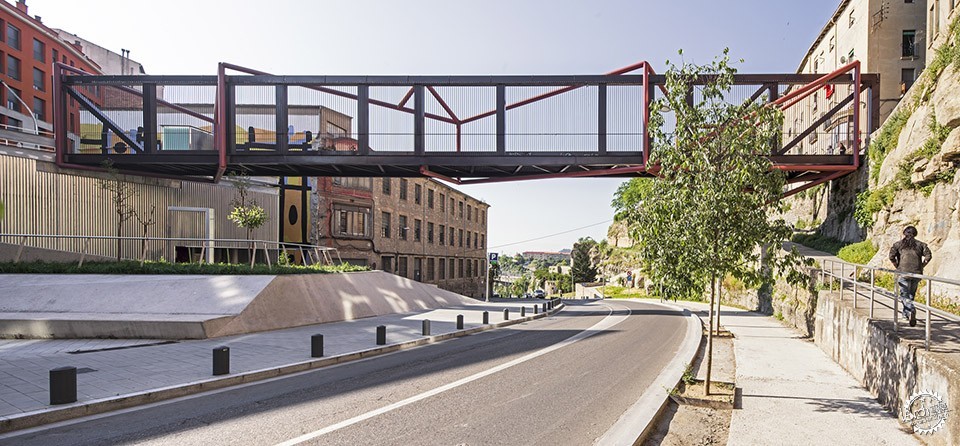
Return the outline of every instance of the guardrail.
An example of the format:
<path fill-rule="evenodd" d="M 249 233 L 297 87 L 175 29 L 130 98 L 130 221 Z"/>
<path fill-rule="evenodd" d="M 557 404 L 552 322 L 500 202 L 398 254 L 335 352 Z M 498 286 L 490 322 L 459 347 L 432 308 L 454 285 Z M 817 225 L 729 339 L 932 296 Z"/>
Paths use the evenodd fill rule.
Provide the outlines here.
<path fill-rule="evenodd" d="M 857 264 L 841 261 L 825 259 L 821 261 L 820 277 L 822 283 L 826 283 L 831 291 L 836 283 L 840 294 L 840 301 L 844 299 L 845 290 L 852 290 L 854 309 L 858 308 L 858 301 L 861 296 L 869 298 L 869 318 L 874 320 L 875 308 L 878 296 L 891 301 L 888 305 L 887 301 L 881 301 L 880 305 L 892 309 L 894 330 L 899 331 L 899 304 L 897 278 L 902 277 L 914 278 L 927 281 L 926 286 L 926 303 L 914 302 L 915 307 L 924 311 L 925 315 L 924 323 L 925 337 L 924 348 L 930 350 L 931 323 L 934 316 L 941 320 L 953 322 L 960 322 L 960 316 L 931 307 L 934 283 L 960 287 L 960 281 L 919 274 L 908 273 L 890 269 Z M 893 274 L 895 288 L 891 291 L 876 284 L 876 276 L 878 272 Z M 869 275 L 869 282 L 861 282 L 864 273 Z"/>
<path fill-rule="evenodd" d="M 136 241 L 141 243 L 139 256 L 130 260 L 139 260 L 142 266 L 147 259 L 148 247 L 149 242 L 182 242 L 191 243 L 186 248 L 200 249 L 200 253 L 198 263 L 202 264 L 210 256 L 206 255 L 219 248 L 238 249 L 250 250 L 250 264 L 251 270 L 256 262 L 256 255 L 258 250 L 262 250 L 268 267 L 272 268 L 270 251 L 285 252 L 299 252 L 306 265 L 308 260 L 313 263 L 333 264 L 333 256 L 342 263 L 339 252 L 336 248 L 313 245 L 274 241 L 237 239 L 183 238 L 159 237 L 105 236 L 83 235 L 36 234 L 16 234 L 0 233 L 0 241 L 11 239 L 17 240 L 18 250 L 13 262 L 18 264 L 29 239 L 81 240 L 83 244 L 79 252 L 80 256 L 78 267 L 82 266 L 86 258 L 91 241 L 98 241 L 102 240 L 118 242 L 123 241 Z"/>

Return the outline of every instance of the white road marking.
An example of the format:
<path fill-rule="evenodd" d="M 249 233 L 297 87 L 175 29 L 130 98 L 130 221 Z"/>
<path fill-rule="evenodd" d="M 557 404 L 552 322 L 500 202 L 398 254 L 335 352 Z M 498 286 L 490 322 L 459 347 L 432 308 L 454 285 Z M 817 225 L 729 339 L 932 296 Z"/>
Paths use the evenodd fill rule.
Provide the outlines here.
<path fill-rule="evenodd" d="M 277 446 L 294 446 L 332 432 L 392 411 L 439 394 L 523 363 L 572 344 L 609 329 L 625 320 L 633 312 L 627 307 L 628 314 L 612 316 L 613 309 L 609 305 L 604 305 L 608 310 L 608 314 L 604 319 L 587 329 L 561 342 L 500 365 L 436 388 L 369 412 L 354 417 L 326 427 L 277 444 Z"/>

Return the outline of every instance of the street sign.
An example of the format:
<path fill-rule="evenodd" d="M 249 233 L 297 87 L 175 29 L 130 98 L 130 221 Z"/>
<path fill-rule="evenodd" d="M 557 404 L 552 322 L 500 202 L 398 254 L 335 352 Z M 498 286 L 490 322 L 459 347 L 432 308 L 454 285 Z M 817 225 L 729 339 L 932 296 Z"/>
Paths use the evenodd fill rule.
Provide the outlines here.
<path fill-rule="evenodd" d="M 498 262 L 498 253 L 492 252 L 493 253 L 489 253 L 489 262 L 492 264 L 497 264 Z"/>

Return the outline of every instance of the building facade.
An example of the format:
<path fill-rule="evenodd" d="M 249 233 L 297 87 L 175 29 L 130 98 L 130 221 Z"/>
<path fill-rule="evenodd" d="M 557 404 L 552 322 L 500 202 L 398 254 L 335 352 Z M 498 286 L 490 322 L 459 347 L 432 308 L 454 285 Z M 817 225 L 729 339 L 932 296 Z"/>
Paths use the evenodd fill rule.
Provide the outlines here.
<path fill-rule="evenodd" d="M 523 257 L 528 259 L 554 262 L 565 261 L 569 261 L 571 257 L 569 250 L 565 250 L 568 252 L 554 252 L 532 251 L 526 251 L 522 253 Z"/>
<path fill-rule="evenodd" d="M 960 0 L 927 0 L 927 40 L 926 63 L 930 64 L 936 54 L 935 49 L 941 46 L 946 40 L 949 33 L 950 24 L 956 19 L 956 11 Z"/>
<path fill-rule="evenodd" d="M 315 179 L 316 232 L 322 245 L 337 248 L 343 261 L 364 265 L 430 284 L 468 296 L 479 298 L 483 296 L 486 266 L 487 220 L 489 205 L 435 180 L 420 178 L 362 178 L 325 177 Z"/>

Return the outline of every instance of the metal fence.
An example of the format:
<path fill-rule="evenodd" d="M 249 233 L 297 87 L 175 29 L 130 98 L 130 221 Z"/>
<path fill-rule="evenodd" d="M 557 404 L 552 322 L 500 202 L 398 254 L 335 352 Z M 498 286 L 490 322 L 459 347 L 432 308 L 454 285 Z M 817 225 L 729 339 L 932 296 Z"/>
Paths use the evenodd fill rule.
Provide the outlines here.
<path fill-rule="evenodd" d="M 960 316 L 932 307 L 935 285 L 960 287 L 960 281 L 925 275 L 909 273 L 883 268 L 825 259 L 822 263 L 820 274 L 821 283 L 825 283 L 832 291 L 835 285 L 840 294 L 841 302 L 847 293 L 852 293 L 853 304 L 855 309 L 859 307 L 862 298 L 867 300 L 870 319 L 874 319 L 877 304 L 892 310 L 894 330 L 899 330 L 899 304 L 897 279 L 901 277 L 915 278 L 926 282 L 924 288 L 926 295 L 926 303 L 915 302 L 915 307 L 924 311 L 924 348 L 930 350 L 931 326 L 933 318 L 949 322 L 960 322 Z M 893 290 L 889 290 L 877 284 L 877 273 L 891 274 L 893 278 Z"/>
<path fill-rule="evenodd" d="M 337 262 L 342 263 L 338 249 L 314 245 L 262 240 L 192 238 L 143 237 L 115 236 L 69 235 L 28 234 L 16 234 L 0 233 L 0 242 L 9 243 L 18 246 L 13 262 L 19 263 L 25 248 L 32 247 L 27 241 L 39 239 L 73 240 L 83 244 L 79 252 L 78 267 L 82 265 L 90 253 L 91 245 L 97 243 L 116 243 L 122 241 L 134 241 L 142 243 L 137 257 L 127 257 L 127 260 L 137 260 L 143 265 L 147 260 L 160 260 L 148 254 L 160 250 L 148 248 L 152 245 L 166 245 L 180 241 L 180 246 L 189 250 L 189 263 L 193 263 L 194 259 L 199 263 L 212 263 L 214 249 L 230 249 L 247 251 L 251 269 L 258 261 L 258 252 L 262 253 L 261 262 L 272 268 L 273 260 L 281 255 L 299 255 L 300 262 L 305 265 L 316 264 L 333 264 L 336 256 Z"/>

